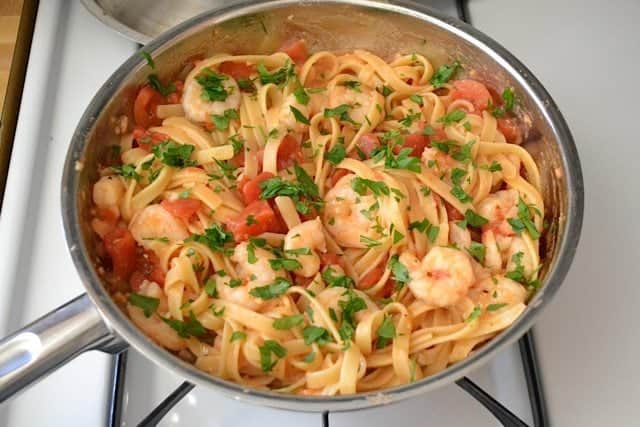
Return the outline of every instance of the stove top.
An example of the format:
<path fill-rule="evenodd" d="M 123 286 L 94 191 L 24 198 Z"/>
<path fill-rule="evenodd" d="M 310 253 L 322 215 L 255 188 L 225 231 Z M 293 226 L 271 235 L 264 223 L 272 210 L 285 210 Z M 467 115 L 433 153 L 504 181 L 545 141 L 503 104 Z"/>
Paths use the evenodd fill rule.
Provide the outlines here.
<path fill-rule="evenodd" d="M 12 303 L 0 305 L 0 332 L 4 334 L 32 320 L 82 292 L 82 288 L 66 250 L 61 222 L 58 190 L 67 143 L 81 114 L 95 92 L 117 66 L 138 48 L 135 44 L 124 39 L 98 22 L 77 3 L 51 0 L 40 4 L 22 103 L 20 117 L 0 226 L 0 246 L 14 249 L 10 257 L 0 257 L 0 283 L 13 285 L 0 287 L 0 301 Z M 0 426 L 136 425 L 183 381 L 131 351 L 119 360 L 96 352 L 85 354 L 0 408 Z M 353 412 L 322 414 L 296 413 L 252 406 L 208 390 L 196 388 L 167 413 L 159 425 L 261 425 L 296 426 L 303 425 L 360 426 L 375 427 L 393 424 L 405 426 L 441 425 L 482 427 L 500 425 L 495 417 L 457 386 L 453 384 L 428 394 L 392 405 Z M 530 400 L 521 349 L 527 369 L 531 362 L 526 343 L 507 348 L 488 364 L 473 373 L 471 379 L 527 423 L 533 426 L 536 401 Z M 483 21 L 498 25 L 488 5 L 472 4 L 471 17 L 476 10 Z M 545 352 L 543 360 L 553 357 Z"/>

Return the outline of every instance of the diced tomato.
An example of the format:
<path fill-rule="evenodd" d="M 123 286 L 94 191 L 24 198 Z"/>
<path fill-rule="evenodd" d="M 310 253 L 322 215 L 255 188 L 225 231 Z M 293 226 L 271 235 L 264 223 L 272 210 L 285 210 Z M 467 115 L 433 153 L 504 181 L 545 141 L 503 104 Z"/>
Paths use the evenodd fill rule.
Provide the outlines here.
<path fill-rule="evenodd" d="M 517 119 L 513 118 L 497 118 L 497 126 L 500 131 L 504 135 L 507 142 L 511 143 L 520 144 L 522 141 L 522 133 L 521 129 L 518 124 Z"/>
<path fill-rule="evenodd" d="M 238 183 L 238 187 L 243 196 L 244 201 L 247 205 L 260 199 L 260 195 L 261 191 L 260 184 L 263 182 L 275 176 L 271 172 L 262 172 L 254 178 L 250 180 Z"/>
<path fill-rule="evenodd" d="M 385 265 L 378 265 L 366 274 L 358 281 L 356 286 L 358 289 L 365 290 L 370 288 L 378 282 L 382 276 L 385 270 Z"/>
<path fill-rule="evenodd" d="M 186 221 L 190 219 L 202 206 L 202 202 L 197 199 L 189 198 L 183 199 L 179 198 L 174 200 L 170 200 L 166 199 L 161 202 L 161 206 L 167 210 L 170 214 L 177 218 L 182 219 Z"/>
<path fill-rule="evenodd" d="M 156 106 L 165 102 L 164 97 L 157 91 L 149 86 L 144 85 L 140 90 L 134 102 L 134 117 L 136 124 L 145 128 L 155 125 L 160 124 L 160 120 L 156 115 Z"/>
<path fill-rule="evenodd" d="M 468 79 L 466 80 L 458 80 L 453 82 L 453 88 L 451 92 L 451 96 L 453 100 L 464 99 L 471 102 L 477 111 L 481 111 L 487 108 L 489 104 L 489 102 L 492 98 L 490 93 L 486 86 L 478 81 Z"/>
<path fill-rule="evenodd" d="M 153 251 L 145 250 L 141 248 L 138 248 L 135 259 L 135 270 L 128 281 L 133 291 L 138 291 L 139 290 L 144 280 L 147 280 L 155 282 L 162 286 L 165 280 L 165 274 L 161 267 L 159 259 Z"/>
<path fill-rule="evenodd" d="M 464 219 L 464 215 L 457 210 L 457 209 L 447 202 L 443 200 L 449 221 L 457 221 L 462 220 Z"/>
<path fill-rule="evenodd" d="M 135 259 L 136 243 L 133 237 L 127 228 L 122 227 L 118 227 L 106 234 L 103 239 L 106 250 L 110 257 L 112 262 L 113 272 L 116 276 L 123 280 L 127 280 L 135 268 Z"/>
<path fill-rule="evenodd" d="M 416 157 L 420 158 L 424 150 L 430 143 L 429 139 L 427 136 L 420 134 L 410 134 L 405 136 L 404 137 L 404 141 L 402 145 L 398 145 L 394 147 L 394 151 L 397 155 L 403 148 L 411 148 L 411 152 L 410 155 Z"/>
<path fill-rule="evenodd" d="M 118 218 L 118 210 L 113 208 L 101 207 L 96 207 L 96 216 L 101 220 L 106 222 L 115 224 Z"/>
<path fill-rule="evenodd" d="M 341 178 L 351 173 L 349 170 L 340 168 L 341 169 L 336 169 L 331 176 L 329 180 L 329 184 L 331 188 L 333 188 Z"/>
<path fill-rule="evenodd" d="M 308 53 L 305 41 L 301 39 L 297 40 L 290 40 L 286 42 L 281 46 L 280 50 L 288 55 L 296 64 L 300 64 L 304 62 L 308 57 Z"/>
<path fill-rule="evenodd" d="M 246 63 L 240 62 L 225 61 L 219 65 L 219 72 L 229 75 L 235 79 L 249 79 L 250 75 L 256 72 L 255 67 Z"/>
<path fill-rule="evenodd" d="M 360 150 L 365 156 L 366 158 L 370 158 L 372 156 L 372 152 L 377 148 L 380 147 L 380 142 L 377 136 L 373 134 L 364 134 L 358 139 L 357 145 Z M 359 158 L 357 150 L 351 152 L 356 156 L 353 158 Z"/>
<path fill-rule="evenodd" d="M 170 138 L 166 135 L 161 133 L 155 132 L 149 132 L 144 128 L 140 126 L 136 126 L 132 132 L 132 136 L 134 141 L 139 147 L 149 151 L 151 147 L 157 145 L 166 140 Z"/>
<path fill-rule="evenodd" d="M 278 169 L 285 169 L 292 166 L 296 162 L 300 163 L 303 161 L 303 157 L 300 145 L 296 139 L 292 135 L 287 134 L 282 140 L 278 148 L 277 161 Z"/>
<path fill-rule="evenodd" d="M 234 235 L 236 241 L 242 241 L 248 239 L 248 237 L 258 235 L 267 231 L 273 231 L 278 226 L 276 214 L 267 201 L 263 200 L 258 200 L 250 204 L 241 212 L 237 218 L 227 221 L 226 225 Z"/>
<path fill-rule="evenodd" d="M 326 252 L 328 253 L 320 253 L 321 264 L 324 266 L 328 266 L 335 265 L 343 266 L 343 262 L 342 258 L 338 255 L 334 253 L 330 252 Z"/>
<path fill-rule="evenodd" d="M 179 104 L 181 100 L 181 97 L 179 93 L 175 92 L 174 92 L 170 94 L 169 94 L 166 99 L 167 104 Z"/>

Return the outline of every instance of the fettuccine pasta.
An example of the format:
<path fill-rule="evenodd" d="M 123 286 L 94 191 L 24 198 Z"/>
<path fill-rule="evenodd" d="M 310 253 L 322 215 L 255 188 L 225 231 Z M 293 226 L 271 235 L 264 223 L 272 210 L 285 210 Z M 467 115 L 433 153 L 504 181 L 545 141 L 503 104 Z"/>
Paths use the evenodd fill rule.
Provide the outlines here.
<path fill-rule="evenodd" d="M 464 77 L 469 71 L 456 61 L 436 67 L 424 56 L 411 52 L 384 59 L 362 49 L 339 53 L 323 51 L 308 55 L 303 41 L 298 41 L 271 55 L 217 55 L 189 63 L 181 81 L 163 82 L 155 77 L 137 93 L 133 113 L 136 126 L 122 133 L 117 164 L 104 165 L 93 188 L 94 215 L 92 226 L 100 242 L 104 273 L 113 296 L 140 329 L 155 342 L 207 373 L 251 387 L 311 395 L 351 394 L 410 383 L 436 373 L 465 358 L 510 325 L 525 311 L 526 303 L 538 285 L 539 243 L 545 213 L 537 164 L 520 144 L 523 135 L 516 114 L 518 97 L 511 88 L 492 94 L 483 83 Z"/>

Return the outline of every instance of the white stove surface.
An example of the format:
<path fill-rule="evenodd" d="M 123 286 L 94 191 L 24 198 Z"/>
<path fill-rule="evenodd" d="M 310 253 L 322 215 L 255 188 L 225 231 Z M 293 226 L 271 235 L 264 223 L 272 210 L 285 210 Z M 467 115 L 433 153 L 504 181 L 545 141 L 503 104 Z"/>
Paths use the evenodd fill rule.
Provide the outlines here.
<path fill-rule="evenodd" d="M 640 41 L 632 17 L 640 15 L 640 3 L 622 2 L 613 10 L 594 0 L 567 5 L 549 0 L 514 4 L 508 0 L 472 0 L 471 17 L 475 25 L 513 51 L 545 83 L 564 112 L 576 138 L 583 165 L 588 198 L 597 195 L 597 204 L 588 199 L 581 247 L 564 288 L 536 326 L 548 403 L 554 425 L 630 425 L 640 413 L 632 399 L 640 390 L 635 361 L 640 345 L 628 336 L 640 291 L 633 279 L 640 275 L 640 264 L 637 260 L 640 233 L 632 215 L 640 210 L 634 178 L 635 164 L 618 160 L 640 155 L 634 132 L 634 105 L 640 94 L 637 84 L 620 85 L 623 75 L 636 76 L 640 70 L 631 47 Z M 96 90 L 122 61 L 137 48 L 92 18 L 77 1 L 49 0 L 40 4 L 0 227 L 0 247 L 9 254 L 0 258 L 0 334 L 5 334 L 83 292 L 66 249 L 60 217 L 59 186 L 64 155 L 77 121 Z M 96 352 L 85 354 L 0 408 L 0 426 L 105 426 L 111 357 Z M 422 426 L 426 424 L 456 426 L 497 426 L 495 418 L 453 384 L 413 400 L 354 413 L 330 413 L 330 426 Z M 250 406 L 198 387 L 167 415 L 161 425 L 278 426 L 321 425 L 320 414 L 295 413 Z M 133 426 L 182 381 L 131 351 L 129 356 L 123 425 Z M 512 346 L 470 377 L 530 424 L 531 416 L 517 346 Z"/>

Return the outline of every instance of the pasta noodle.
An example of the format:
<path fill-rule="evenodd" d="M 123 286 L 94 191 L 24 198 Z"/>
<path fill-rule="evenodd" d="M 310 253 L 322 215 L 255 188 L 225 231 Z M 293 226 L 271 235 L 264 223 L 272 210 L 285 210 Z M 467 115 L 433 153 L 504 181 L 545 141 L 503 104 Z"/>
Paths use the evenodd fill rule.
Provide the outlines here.
<path fill-rule="evenodd" d="M 483 83 L 464 78 L 457 62 L 436 67 L 421 54 L 401 54 L 388 60 L 366 51 L 317 52 L 307 58 L 303 41 L 295 49 L 270 55 L 219 55 L 197 62 L 185 79 L 153 94 L 164 101 L 133 112 L 138 126 L 121 138 L 121 164 L 104 166 L 93 190 L 94 214 L 92 226 L 100 240 L 106 276 L 114 297 L 152 340 L 208 373 L 248 386 L 309 395 L 351 394 L 409 383 L 436 373 L 461 360 L 517 320 L 537 286 L 540 266 L 539 239 L 545 216 L 540 177 L 535 161 L 519 142 L 513 89 L 505 88 L 501 98 L 492 96 Z M 139 97 L 156 89 L 156 85 L 142 87 Z"/>

